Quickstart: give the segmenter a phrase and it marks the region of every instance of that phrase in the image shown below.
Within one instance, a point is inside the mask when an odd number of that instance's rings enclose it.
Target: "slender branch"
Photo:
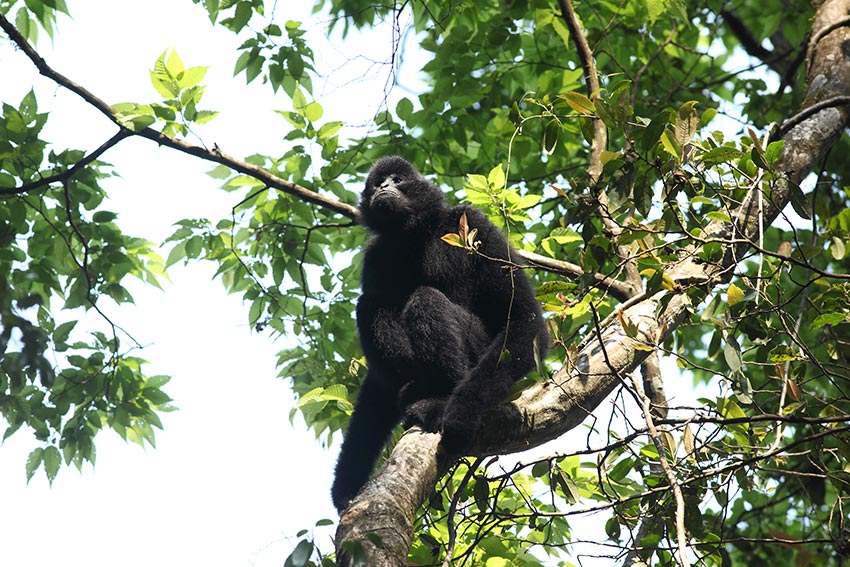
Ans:
[[[182,140],[172,138],[150,128],[146,128],[135,134],[171,148],[202,159],[224,165],[238,172],[252,177],[272,187],[312,204],[318,205],[331,211],[355,220],[359,220],[359,212],[357,208],[288,181],[273,174],[260,167],[228,155],[216,148],[211,150],[191,144]]]
[[[474,473],[483,461],[483,457],[477,457],[469,467],[465,475],[459,484],[454,496],[451,501],[447,517],[448,541],[446,555],[443,562],[443,567],[450,567],[452,564],[457,532],[454,519],[457,512],[457,507],[463,493]]]
[[[631,378],[634,390],[640,401],[649,436],[658,452],[660,465],[664,472],[673,493],[676,505],[675,520],[678,551],[678,562],[681,567],[691,567],[686,547],[688,541],[684,525],[685,515],[685,505],[681,486],[666,456],[666,450],[661,439],[661,434],[655,424],[653,417],[652,402],[632,373]]]
[[[105,151],[114,146],[124,139],[132,135],[132,132],[126,129],[122,129],[113,136],[94,151],[84,157],[71,167],[63,171],[21,185],[17,187],[5,188],[0,188],[0,195],[17,195],[26,193],[49,185],[58,182],[65,182],[82,169],[100,157]]]
[[[790,66],[786,58],[787,53],[769,50],[763,47],[758,39],[738,15],[731,11],[723,9],[720,13],[732,33],[737,39],[746,52],[751,56],[761,61],[781,76],[785,76]]]
[[[585,38],[570,0],[558,0],[563,18],[578,52],[579,59],[583,69],[589,98],[593,101],[599,98],[600,86],[592,52]],[[607,130],[602,120],[598,116],[593,118],[593,128],[594,132],[588,169],[592,185],[596,185],[601,178],[603,166],[601,158],[603,152],[607,145]]]
[[[850,105],[850,96],[835,96],[815,103],[801,111],[782,123],[776,132],[771,136],[771,140],[782,137],[786,133],[811,116],[827,108]]]
[[[41,74],[76,94],[89,104],[96,108],[124,131],[153,141],[157,143],[199,158],[227,166],[236,171],[253,177],[274,188],[296,197],[308,203],[315,204],[352,219],[357,219],[359,215],[357,208],[330,198],[274,175],[259,167],[228,155],[216,148],[210,150],[166,135],[152,128],[145,128],[139,131],[131,131],[121,122],[119,114],[108,104],[83,87],[51,68],[18,31],[4,16],[0,13],[0,27],[34,64]]]
[[[570,0],[558,0],[562,15],[576,49],[585,77],[588,96],[593,102],[600,99],[600,86],[593,54],[582,31],[576,14]],[[591,186],[595,187],[601,180],[603,169],[602,154],[607,146],[607,129],[602,119],[595,115],[593,119],[593,137],[589,159],[588,170]],[[642,288],[640,276],[627,246],[617,244],[616,248],[630,289],[629,297],[637,295]],[[599,191],[598,198],[603,224],[615,242],[623,229],[610,217],[608,195],[603,191]]]
[[[558,274],[571,279],[576,279],[588,275],[594,278],[598,287],[609,292],[612,296],[620,301],[626,301],[634,295],[633,286],[611,277],[598,273],[589,274],[579,265],[519,249],[516,254],[526,260],[531,267]]]

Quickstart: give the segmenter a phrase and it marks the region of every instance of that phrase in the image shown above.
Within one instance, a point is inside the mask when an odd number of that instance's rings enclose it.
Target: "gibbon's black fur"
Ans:
[[[368,369],[338,459],[332,493],[334,505],[342,512],[367,480],[388,437],[400,421],[407,427],[418,425],[428,431],[442,431],[441,447],[450,455],[460,455],[471,447],[483,412],[506,399],[512,384],[534,368],[534,348],[544,356],[549,340],[541,310],[527,277],[508,262],[509,248],[506,238],[481,212],[468,206],[446,207],[441,191],[400,156],[380,158],[368,175],[360,204],[362,222],[374,235],[365,252],[361,295],[356,308],[357,326]],[[440,236],[458,232],[460,217],[466,212],[469,229],[476,229],[480,255],[445,243]]]

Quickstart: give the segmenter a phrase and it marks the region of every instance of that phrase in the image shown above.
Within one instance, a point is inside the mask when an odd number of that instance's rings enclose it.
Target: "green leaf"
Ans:
[[[639,452],[640,456],[647,460],[652,461],[656,461],[659,459],[659,455],[658,450],[654,443],[647,443],[642,445]]]
[[[771,142],[768,146],[765,151],[765,155],[766,159],[769,164],[774,164],[780,157],[785,144],[785,140],[778,140],[780,141]]]
[[[317,135],[318,139],[326,139],[330,138],[336,134],[342,127],[343,123],[339,121],[334,121],[323,124],[319,129]]]
[[[680,163],[682,159],[682,149],[681,145],[675,136],[673,132],[666,128],[662,133],[660,138],[663,148],[672,156],[677,159]]]
[[[765,170],[769,170],[770,167],[763,152],[759,147],[754,145],[750,152],[750,156],[754,164],[759,168]]]
[[[183,72],[185,68],[182,60],[176,50],[172,49],[165,60],[165,68],[168,74],[171,78],[176,79],[179,74]]]
[[[565,497],[570,504],[576,503],[580,498],[580,493],[572,478],[561,471],[556,471],[551,475],[556,484],[563,492]]]
[[[234,76],[240,74],[238,73],[246,69],[251,61],[255,58],[255,54],[249,51],[243,51],[237,59],[234,68]]]
[[[846,253],[846,249],[843,240],[835,236],[831,238],[831,243],[829,247],[832,257],[836,260],[841,260],[845,257]]]
[[[407,98],[402,98],[396,106],[396,113],[401,120],[408,121],[412,116],[414,108],[413,103]]]
[[[790,198],[790,202],[794,210],[798,215],[807,220],[811,220],[812,214],[811,203],[806,197],[799,185],[788,179],[787,184]]]
[[[832,312],[819,315],[813,320],[811,326],[814,331],[826,325],[835,326],[848,321],[848,314],[843,312]]]
[[[528,209],[533,207],[540,203],[542,199],[542,195],[532,194],[528,194],[521,197],[520,199],[514,206],[519,209]]]
[[[546,124],[543,135],[542,145],[543,152],[547,155],[552,155],[554,152],[557,145],[561,128],[560,121],[553,119]]]
[[[57,475],[61,464],[62,458],[60,452],[57,447],[51,445],[46,448],[43,454],[43,458],[45,469],[49,483],[53,482]]]
[[[688,101],[681,105],[678,110],[675,125],[675,131],[676,139],[680,147],[683,147],[692,140],[697,131],[699,120],[696,110],[697,101]]]
[[[727,213],[719,211],[710,211],[703,216],[709,220],[715,220],[728,223],[731,222],[731,218]]]
[[[535,463],[532,467],[531,473],[533,477],[538,478],[544,477],[548,474],[550,470],[550,466],[549,461],[543,460]]]
[[[701,160],[707,165],[712,166],[721,163],[730,163],[739,159],[743,154],[741,151],[734,147],[724,145],[710,150],[701,155]]]
[[[62,324],[57,327],[53,333],[53,341],[58,344],[66,342],[71,332],[79,321],[74,320]]]
[[[30,452],[26,465],[26,473],[27,483],[32,478],[35,472],[43,462],[44,448],[39,447]]]
[[[723,348],[724,357],[729,367],[732,372],[737,372],[741,371],[743,364],[741,350],[737,341],[734,337],[724,333],[724,350]]]
[[[179,242],[171,249],[168,255],[166,262],[166,267],[170,266],[181,260],[185,259],[187,256],[185,246],[185,242]]]
[[[313,553],[314,547],[313,543],[308,540],[301,540],[297,545],[286,561],[286,565],[293,567],[305,567],[312,564],[310,561],[310,557]]]
[[[595,107],[592,101],[588,97],[581,93],[577,92],[570,92],[560,95],[570,107],[580,114],[591,115],[595,114]]]
[[[645,128],[640,137],[638,144],[639,151],[643,153],[648,153],[656,145],[669,122],[669,111],[663,111],[655,116]]]
[[[487,182],[489,186],[494,189],[499,190],[505,187],[506,181],[505,173],[503,169],[501,163],[491,169],[488,175]]]
[[[323,113],[323,108],[319,103],[315,102],[310,102],[304,109],[304,115],[308,121],[312,122],[316,122],[322,117]]]
[[[224,165],[218,165],[211,169],[207,173],[210,177],[216,179],[226,179],[232,175],[232,170],[228,167]]]
[[[197,111],[192,121],[197,124],[204,124],[214,119],[220,112],[214,111],[200,110],[202,111]]]
[[[92,216],[92,221],[98,223],[106,223],[114,221],[118,216],[116,213],[104,210],[100,210],[95,212]]]
[[[477,476],[473,488],[473,497],[480,511],[485,512],[489,507],[489,482],[485,476]]]
[[[207,71],[207,67],[201,66],[198,66],[186,69],[178,79],[177,83],[180,89],[185,89],[199,85],[205,76]]]
[[[251,4],[247,2],[239,2],[236,6],[236,11],[234,16],[231,21],[232,29],[237,32],[242,30],[248,23],[252,15],[252,11]]]
[[[611,539],[615,541],[619,541],[621,530],[620,524],[617,517],[615,516],[610,518],[609,518],[605,525],[605,529],[606,533]]]

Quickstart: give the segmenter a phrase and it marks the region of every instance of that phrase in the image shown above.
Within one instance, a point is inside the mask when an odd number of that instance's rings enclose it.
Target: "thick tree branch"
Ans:
[[[411,545],[415,512],[433,486],[434,479],[445,470],[445,465],[438,467],[438,446],[441,435],[434,433],[425,433],[416,428],[412,428],[402,436],[392,454],[382,467],[382,482],[378,484],[373,482],[367,483],[343,515],[336,536],[337,558],[338,565],[402,566],[407,564],[407,553]]]
[[[693,307],[685,290],[665,291],[646,297],[582,341],[576,364],[563,366],[551,380],[532,387],[512,403],[499,406],[485,416],[473,454],[480,456],[515,452],[533,447],[556,438],[581,423],[592,410],[646,358],[645,345],[657,346],[688,318]],[[776,167],[783,177],[773,185],[771,196],[762,209],[765,225],[772,223],[790,200],[789,183],[800,183],[838,139],[848,125],[848,106],[824,108],[793,127],[784,135],[785,146]],[[850,93],[850,64],[842,46],[850,42],[850,28],[831,25],[843,20],[850,11],[850,0],[828,0],[821,5],[813,22],[813,38],[817,38],[817,45],[810,45],[811,60],[807,73],[809,86],[803,109],[828,99]],[[740,207],[733,211],[731,224],[713,220],[706,232],[717,237],[734,235],[740,244],[731,246],[720,262],[709,264],[685,260],[669,272],[676,282],[698,282],[707,291],[722,281],[735,265],[740,255],[758,237],[758,194],[763,188],[754,185]],[[363,533],[368,533],[374,525],[387,525],[389,518],[363,513],[371,499],[380,493],[382,501],[396,501],[389,486],[392,475],[382,469],[369,485],[369,493],[356,497],[351,508],[343,515],[337,535],[338,546],[349,540],[353,523]],[[422,452],[425,448],[405,444],[394,449],[391,461],[412,458],[424,462],[403,485],[430,486],[436,481],[438,470],[433,455]],[[404,565],[403,560],[392,562],[373,561],[370,555],[366,563],[375,567]],[[638,330],[636,335],[630,337],[620,326],[620,319],[627,321]],[[420,502],[405,500],[415,507],[402,513],[411,517]],[[394,557],[403,558],[408,550],[399,548]],[[819,33],[831,26],[831,33]]]

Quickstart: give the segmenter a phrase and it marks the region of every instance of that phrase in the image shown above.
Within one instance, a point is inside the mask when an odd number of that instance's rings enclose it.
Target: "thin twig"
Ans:
[[[774,140],[782,137],[793,128],[821,110],[832,107],[850,105],[850,96],[840,95],[823,100],[813,104],[805,108],[781,124],[770,139]]]
[[[691,567],[686,551],[687,539],[684,523],[685,507],[681,486],[665,454],[666,450],[662,442],[660,433],[655,424],[652,415],[652,406],[651,401],[644,391],[639,381],[631,374],[632,383],[636,393],[641,402],[642,410],[649,435],[659,455],[659,462],[664,471],[673,493],[676,504],[675,520],[678,549],[678,564],[682,567]]]
[[[483,461],[483,457],[477,457],[469,467],[464,477],[459,484],[451,501],[447,518],[448,542],[446,555],[443,563],[443,567],[450,567],[452,564],[453,554],[456,542],[456,527],[454,517],[457,512],[457,508],[461,495],[472,476]]]

